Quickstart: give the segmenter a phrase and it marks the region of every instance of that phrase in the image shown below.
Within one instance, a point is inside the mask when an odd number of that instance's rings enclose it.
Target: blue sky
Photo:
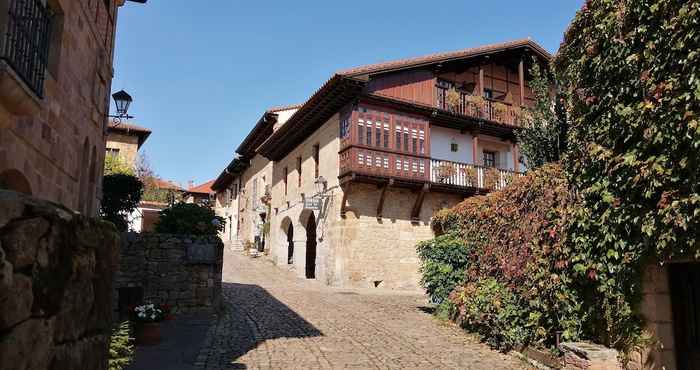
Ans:
[[[334,71],[359,65],[458,49],[531,36],[550,52],[556,52],[565,29],[584,0],[516,1],[402,1],[360,0],[345,2],[326,1],[150,0],[145,6],[129,2],[120,9],[116,41],[114,91],[125,89],[135,98],[129,113],[137,117],[133,121],[154,131],[142,149],[157,174],[186,186],[189,180],[200,183],[216,177],[230,160],[236,148],[267,107],[304,102]]]

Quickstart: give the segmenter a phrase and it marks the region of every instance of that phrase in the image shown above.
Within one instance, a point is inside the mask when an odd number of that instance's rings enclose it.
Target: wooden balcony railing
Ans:
[[[456,162],[426,158],[388,151],[374,150],[362,147],[350,147],[339,154],[340,175],[352,173],[368,176],[399,179],[448,185],[460,187],[476,188],[490,190],[499,190],[504,188],[517,176],[523,175],[509,170]]]
[[[0,51],[0,59],[8,63],[38,97],[43,97],[43,87],[48,61],[51,21],[52,15],[50,9],[38,0],[11,0],[7,20],[6,31],[0,44],[4,45]]]
[[[471,187],[492,190],[499,190],[505,188],[515,177],[523,175],[509,170],[463,163],[432,159],[431,162],[430,181],[436,183],[464,187]]]
[[[424,157],[410,155],[388,151],[374,150],[361,147],[352,147],[340,153],[340,173],[343,174],[350,172],[371,176],[392,178],[421,181],[428,181],[429,159]]]
[[[436,103],[438,108],[461,115],[482,119],[515,126],[521,125],[523,114],[522,109],[509,103],[473,95],[463,91],[453,90],[457,95],[450,95],[450,89],[446,87],[437,85],[436,88]]]

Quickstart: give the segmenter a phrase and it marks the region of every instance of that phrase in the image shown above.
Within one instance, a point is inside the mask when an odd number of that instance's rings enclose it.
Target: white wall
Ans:
[[[432,158],[464,163],[473,163],[472,138],[471,134],[467,133],[462,134],[457,130],[435,126],[430,126],[430,150]],[[458,152],[451,152],[451,144],[454,140],[458,145]]]

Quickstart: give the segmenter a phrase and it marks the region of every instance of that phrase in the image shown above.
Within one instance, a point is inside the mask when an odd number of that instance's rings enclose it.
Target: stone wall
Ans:
[[[115,307],[122,309],[119,305],[120,291],[122,295],[122,305],[139,303],[141,302],[124,302],[125,288],[135,288],[142,291],[142,301],[172,306],[173,313],[182,313],[218,310],[221,304],[221,283],[223,260],[223,244],[218,237],[199,237],[149,233],[140,234],[134,233],[123,233],[122,238],[121,261],[117,274],[113,297]]]
[[[106,369],[112,307],[110,293],[118,261],[119,237],[112,225],[78,215],[60,206],[8,191],[0,191],[0,369],[66,369]]]

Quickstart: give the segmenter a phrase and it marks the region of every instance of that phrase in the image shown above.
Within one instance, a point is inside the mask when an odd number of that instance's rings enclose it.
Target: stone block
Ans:
[[[33,301],[32,282],[30,278],[22,274],[12,274],[11,271],[4,271],[4,274],[8,274],[9,278],[3,279],[0,283],[0,306],[3,308],[0,311],[0,331],[8,328],[30,317]]]
[[[39,246],[39,239],[49,230],[49,224],[44,218],[36,218],[16,220],[7,225],[3,233],[0,237],[1,242],[6,255],[6,259],[12,264],[15,270],[19,270],[31,265],[35,262],[36,253]]]
[[[4,369],[42,370],[48,369],[49,365],[50,348],[52,327],[51,321],[42,319],[29,319],[16,326],[7,334],[0,337],[0,365]]]
[[[618,358],[618,351],[599,345],[582,342],[574,342],[561,343],[560,349],[564,352],[564,370],[623,370]]]

